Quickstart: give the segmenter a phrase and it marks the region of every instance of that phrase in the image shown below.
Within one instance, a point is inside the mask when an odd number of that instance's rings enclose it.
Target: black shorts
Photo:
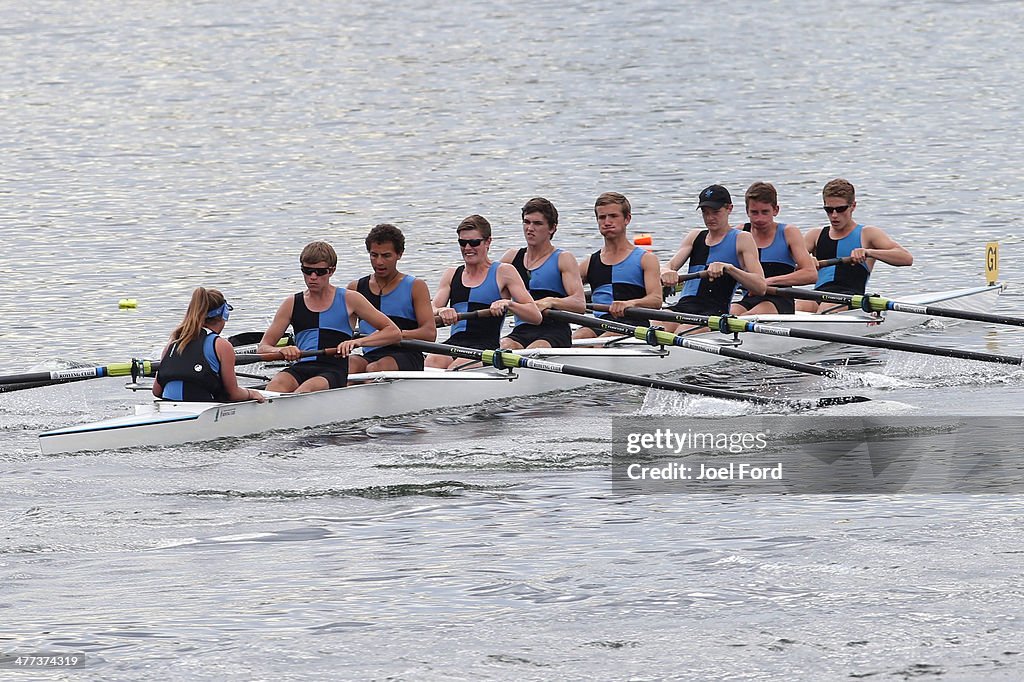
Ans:
[[[773,295],[753,296],[748,294],[742,299],[736,303],[748,311],[764,301],[773,304],[779,314],[793,314],[795,311],[795,300],[791,297],[780,295]]]
[[[693,296],[687,296],[679,299],[676,303],[669,307],[669,310],[686,314],[706,316],[718,316],[728,313],[727,309],[724,310],[713,301]]]
[[[651,321],[647,318],[639,316],[614,317],[607,313],[595,313],[594,317],[622,324],[626,324],[636,326],[651,327]],[[605,332],[597,328],[593,328],[594,332],[599,335]]]
[[[815,291],[826,293],[834,293],[846,295],[864,295],[864,291],[857,291],[847,286],[833,282],[828,282],[819,287],[815,287]]]
[[[540,340],[547,341],[552,347],[559,348],[572,347],[572,338],[569,324],[560,322],[546,322],[538,325],[530,324],[519,324],[505,338],[516,342],[525,348],[534,342]]]
[[[300,385],[310,379],[321,376],[327,380],[330,388],[339,388],[347,385],[348,363],[346,358],[343,362],[318,360],[297,362],[282,371],[287,373],[297,380]]]
[[[409,350],[395,346],[387,346],[385,347],[377,348],[363,355],[368,364],[375,362],[385,357],[390,357],[394,359],[400,371],[423,371],[424,367],[424,356],[421,352]]]
[[[466,347],[481,350],[493,350],[498,349],[500,340],[498,336],[489,337],[483,337],[474,335],[467,332],[458,332],[442,343],[449,345]]]

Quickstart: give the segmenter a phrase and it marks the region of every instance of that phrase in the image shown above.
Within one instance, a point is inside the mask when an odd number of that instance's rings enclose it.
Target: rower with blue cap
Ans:
[[[171,400],[191,402],[220,402],[254,400],[263,403],[264,397],[260,392],[239,386],[235,372],[235,353],[231,344],[220,336],[228,320],[232,307],[219,290],[199,287],[193,291],[189,305],[182,322],[172,333],[170,341],[164,351],[152,390],[156,397]]]
[[[731,195],[724,186],[716,184],[707,187],[698,194],[698,209],[701,213],[705,229],[693,229],[683,238],[680,247],[661,272],[661,281],[664,286],[673,287],[680,282],[679,269],[688,262],[688,274],[697,278],[686,280],[679,299],[669,308],[676,312],[700,315],[722,315],[728,312],[736,287],[741,286],[753,296],[765,295],[766,285],[756,243],[750,233],[739,230],[730,225],[730,215],[733,209]],[[664,324],[668,331],[675,332],[680,324],[669,322]]]

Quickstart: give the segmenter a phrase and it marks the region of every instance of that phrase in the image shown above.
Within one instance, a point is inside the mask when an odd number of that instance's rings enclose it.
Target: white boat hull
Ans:
[[[334,423],[479,404],[491,400],[565,390],[596,382],[592,379],[530,370],[513,373],[489,368],[464,372],[380,373],[373,382],[309,394],[269,394],[265,403],[183,403],[159,400],[136,407],[136,414],[40,433],[40,446],[44,455],[145,446],[158,446],[248,436],[273,430],[310,428]],[[727,359],[718,355],[675,347],[668,352],[636,342],[617,343],[620,350],[581,347],[520,352],[560,363],[629,374],[654,375],[701,367]],[[749,319],[767,323],[785,322],[787,327],[813,329],[858,336],[873,336],[924,323],[926,316],[888,311],[883,319],[858,311],[829,315],[756,316]],[[979,287],[900,299],[904,302],[977,311],[991,311],[1002,287]],[[742,349],[773,355],[819,345],[823,342],[779,336],[746,333],[738,337]],[[702,341],[716,338],[728,344],[733,337],[715,334],[702,336]]]

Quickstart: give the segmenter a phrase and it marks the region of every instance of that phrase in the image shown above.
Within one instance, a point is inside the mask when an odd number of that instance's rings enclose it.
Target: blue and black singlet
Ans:
[[[492,262],[484,279],[478,286],[467,287],[462,280],[466,265],[459,266],[453,275],[450,286],[449,306],[458,312],[469,312],[489,308],[493,302],[502,298],[500,289],[497,283],[497,273],[501,262]],[[454,345],[463,345],[480,349],[492,349],[498,347],[502,326],[504,322],[504,317],[479,317],[473,319],[457,321],[451,328],[451,335],[448,340]]]
[[[765,248],[758,247],[759,257],[765,277],[769,277],[790,274],[796,270],[796,263],[785,237],[784,231],[786,224],[778,223],[773,241]],[[769,295],[753,296],[748,291],[737,304],[747,311],[764,302],[771,303],[779,314],[791,314],[795,312],[794,298],[781,295]],[[746,223],[742,230],[751,232],[751,223]]]
[[[345,298],[345,289],[337,288],[333,302],[327,310],[320,312],[310,311],[305,303],[303,293],[295,293],[291,322],[295,337],[296,346],[302,351],[315,351],[333,347],[354,337]],[[336,356],[322,358],[304,357],[299,362],[318,361],[347,366],[347,359]]]
[[[416,278],[410,275],[404,275],[396,288],[382,295],[373,293],[369,285],[371,274],[357,281],[357,291],[361,294],[376,308],[386,315],[402,330],[411,330],[419,327],[413,299],[413,288]],[[399,370],[414,371],[422,371],[424,364],[424,355],[420,352],[406,349],[395,343],[394,345],[375,347],[363,346],[363,356],[367,363],[373,363],[385,357],[392,357]],[[360,318],[358,326],[360,334],[365,336],[378,331],[368,322]]]
[[[711,315],[724,314],[728,311],[738,282],[730,275],[724,274],[713,281],[706,279],[694,279],[684,282],[680,298],[670,309],[691,314]],[[741,268],[736,246],[736,241],[740,231],[730,228],[721,241],[711,247],[705,242],[710,231],[702,230],[695,238],[689,259],[688,274],[705,271],[710,263],[717,262],[727,263],[737,268]]]
[[[370,288],[370,279],[372,275],[368,275],[357,281],[357,291],[365,297],[374,307],[382,312],[387,316],[402,330],[410,330],[415,329],[419,326],[413,301],[413,286],[416,278],[410,275],[403,275],[402,279],[396,288],[389,292],[382,295],[373,293]],[[366,336],[378,330],[365,320],[359,319],[358,328],[361,335]],[[368,353],[382,347],[363,346],[364,352]]]
[[[766,247],[758,247],[759,260],[766,278],[790,274],[796,270],[796,264],[785,236],[786,223],[778,223],[773,241]],[[746,223],[743,227],[743,231],[752,233],[751,223]]]
[[[866,264],[843,263],[819,269],[815,290],[852,295],[864,294],[871,271]],[[821,229],[816,242],[815,257],[820,260],[849,257],[854,249],[862,247],[862,236],[863,224],[857,224],[849,234],[838,240],[830,238],[830,227],[826,226]]]
[[[601,260],[600,249],[590,256],[586,277],[592,292],[592,300],[593,304],[609,305],[615,301],[638,299],[645,297],[647,293],[642,263],[642,259],[646,251],[640,247],[635,247],[625,259],[615,265],[608,265]],[[649,324],[649,321],[642,321],[632,318],[620,320],[635,325]],[[596,312],[595,317],[612,317],[606,312]]]
[[[221,402],[227,399],[219,372],[221,365],[215,351],[215,344],[219,335],[203,327],[198,338],[187,345],[181,354],[177,353],[178,343],[171,344],[161,359],[156,379],[163,389],[161,397],[166,400],[172,400],[194,402]]]
[[[567,295],[559,266],[559,260],[562,250],[556,248],[539,267],[529,270],[525,264],[526,247],[517,252],[512,263],[522,278],[534,300],[551,297],[556,298],[563,298]],[[508,337],[525,347],[537,340],[545,340],[554,347],[571,347],[571,330],[569,324],[544,318],[540,324],[532,324],[523,322],[516,317],[516,326]]]

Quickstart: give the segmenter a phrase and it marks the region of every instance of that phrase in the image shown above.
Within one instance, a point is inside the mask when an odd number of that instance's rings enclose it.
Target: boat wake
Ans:
[[[977,361],[951,358],[938,358],[907,353],[893,352],[889,356],[883,370],[886,376],[900,379],[908,386],[959,386],[996,383],[1011,384],[1024,381],[1024,370],[1019,366],[1003,365]]]
[[[425,483],[387,484],[345,488],[301,489],[291,490],[224,490],[208,489],[158,494],[165,495],[210,498],[233,499],[283,500],[343,497],[360,497],[370,499],[385,499],[411,496],[452,497],[470,491],[488,490],[504,486],[484,486],[452,480]]]
[[[847,372],[843,371],[841,376],[828,380],[827,387],[832,388],[845,388],[860,387],[884,389],[895,389],[913,385],[903,377],[895,376],[874,372]]]
[[[852,403],[830,406],[821,410],[831,417],[864,416],[869,416],[873,417],[901,415],[918,413],[922,410],[918,407],[904,402],[874,399],[868,402]]]
[[[649,389],[637,414],[645,416],[687,416],[707,418],[712,417],[730,417],[761,413],[767,410],[763,407],[751,402],[742,402],[654,389]],[[770,410],[777,411],[778,407]]]

